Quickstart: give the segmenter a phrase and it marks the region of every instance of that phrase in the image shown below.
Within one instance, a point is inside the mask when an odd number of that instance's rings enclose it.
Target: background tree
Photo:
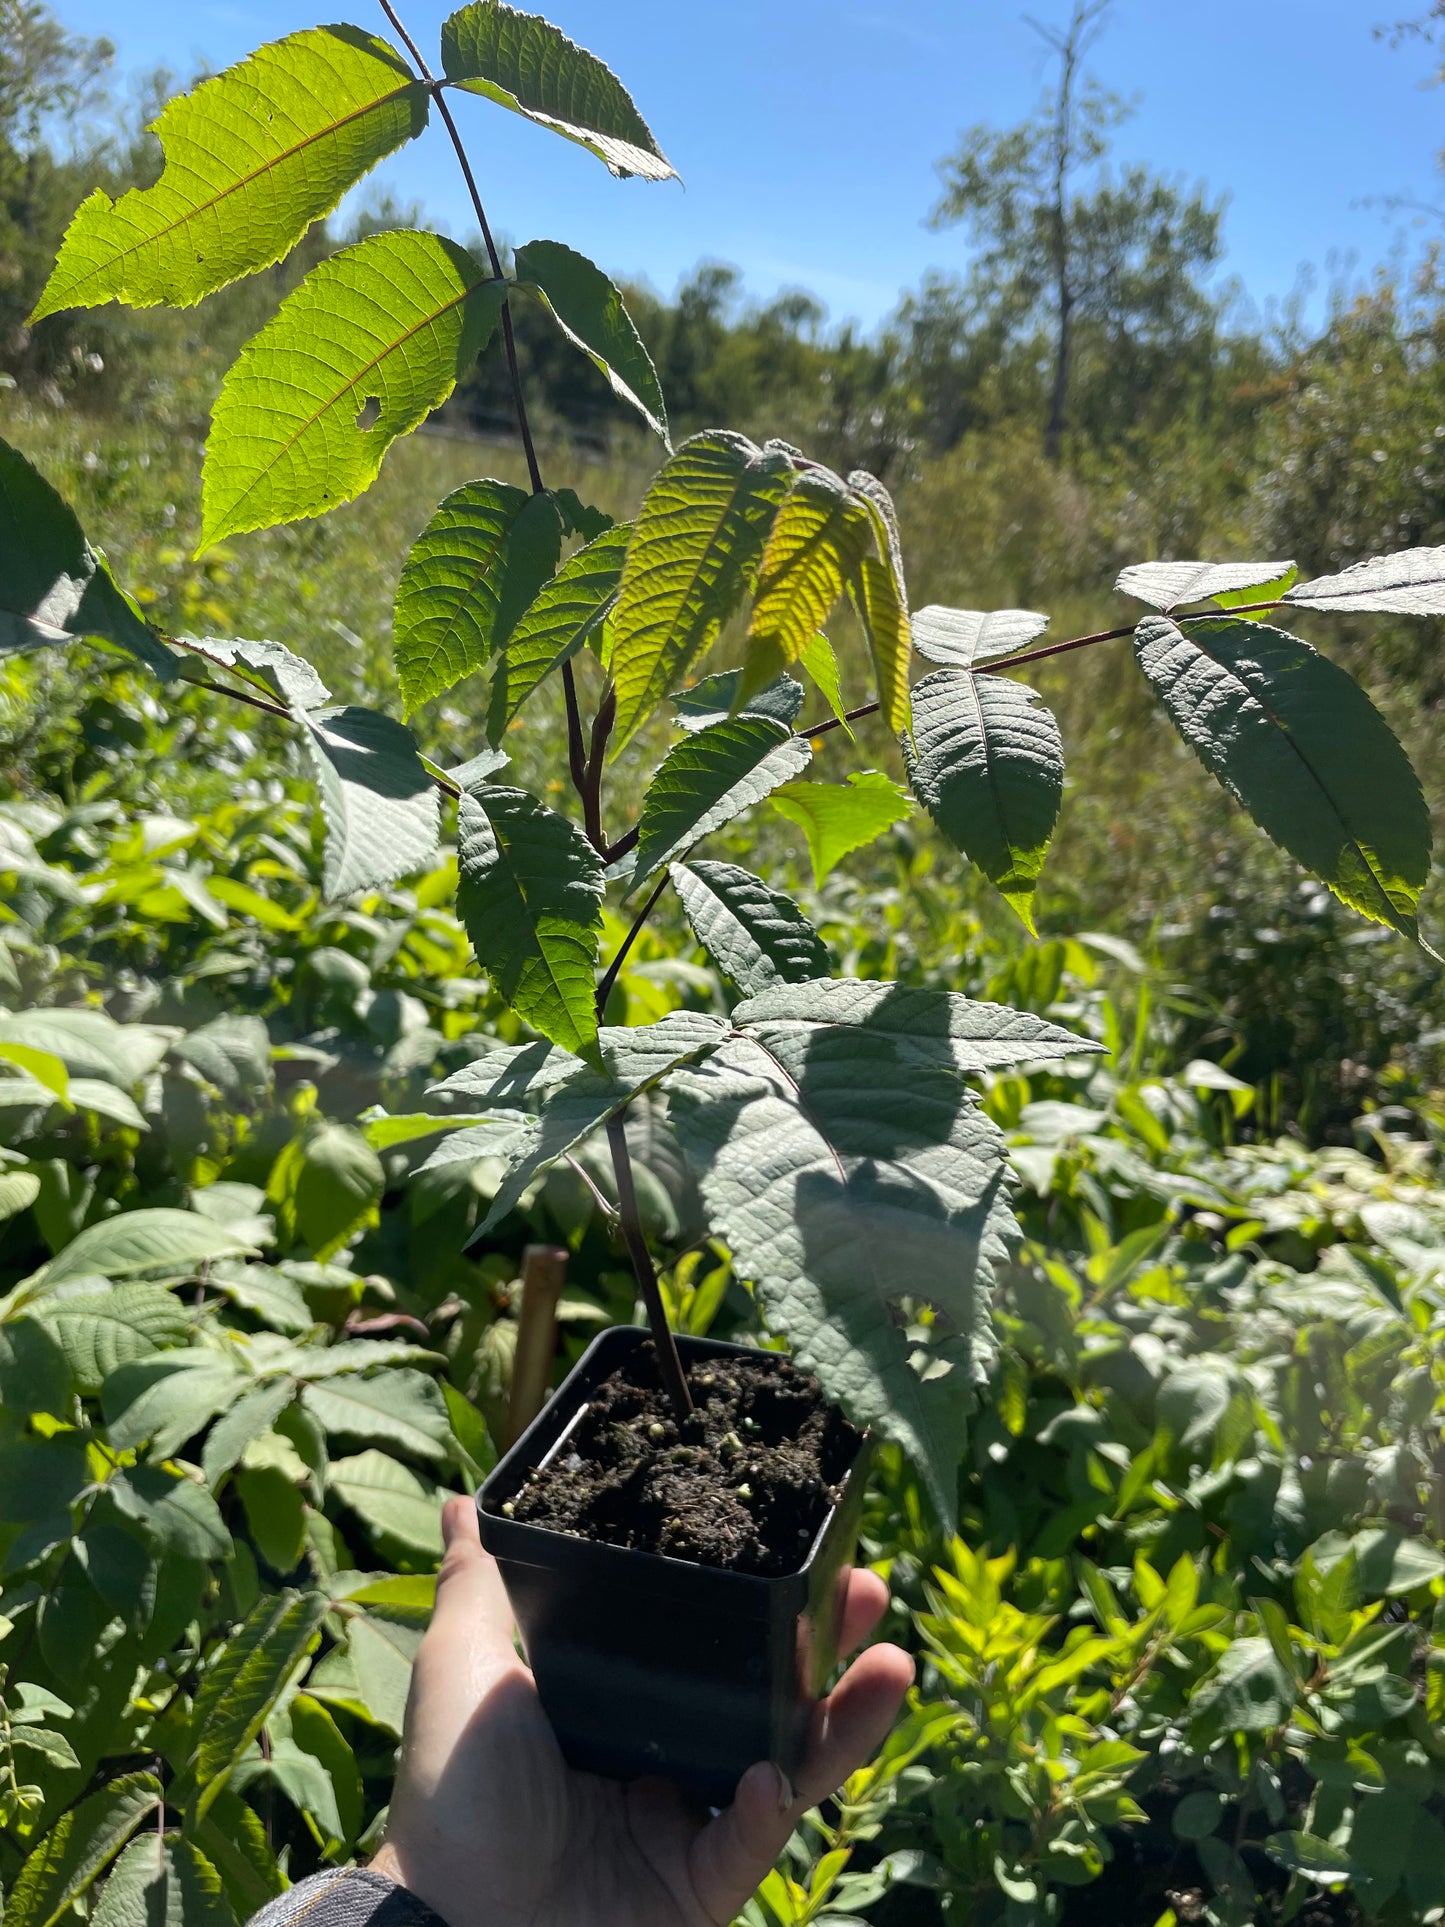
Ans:
[[[979,123],[964,132],[956,149],[939,164],[944,190],[929,219],[935,228],[965,225],[978,248],[965,291],[970,319],[998,342],[1047,342],[1052,373],[1043,445],[1051,460],[1059,457],[1069,416],[1071,381],[1080,335],[1087,331],[1117,366],[1121,354],[1134,379],[1139,359],[1175,361],[1214,329],[1218,305],[1201,284],[1201,275],[1219,259],[1222,204],[1189,194],[1144,166],[1129,166],[1116,181],[1105,170],[1112,132],[1129,116],[1130,105],[1086,76],[1082,65],[1104,28],[1110,0],[1077,0],[1064,32],[1030,22],[1058,54],[1058,78],[1033,117],[1009,129]]]

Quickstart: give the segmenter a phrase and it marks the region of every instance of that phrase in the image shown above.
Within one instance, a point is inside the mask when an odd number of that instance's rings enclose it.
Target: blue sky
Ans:
[[[936,190],[934,163],[968,122],[1016,120],[1031,108],[1047,75],[1047,53],[1022,14],[1059,20],[1068,0],[1033,0],[1032,7],[985,0],[734,0],[724,7],[673,0],[550,0],[549,17],[608,62],[627,84],[687,187],[616,181],[587,153],[483,102],[453,95],[494,228],[517,242],[544,235],[583,249],[615,275],[642,276],[665,294],[703,257],[735,263],[756,295],[803,285],[826,302],[831,320],[875,324],[928,269],[963,266],[962,236],[930,233],[923,222]],[[1363,275],[1401,243],[1418,248],[1420,232],[1366,200],[1394,194],[1445,202],[1433,155],[1445,142],[1445,89],[1428,89],[1429,51],[1417,42],[1392,51],[1371,29],[1411,8],[1411,0],[1121,0],[1091,65],[1104,82],[1141,98],[1138,114],[1121,132],[1116,156],[1228,195],[1225,268],[1260,306],[1287,296],[1307,270],[1319,290],[1343,274]],[[184,73],[201,61],[224,66],[263,41],[316,23],[319,14],[297,0],[195,0],[182,10],[150,0],[56,0],[68,28],[116,40],[121,70],[164,63]],[[371,183],[423,203],[435,224],[464,237],[472,225],[448,145],[435,124],[421,142],[384,164]],[[442,0],[402,0],[407,27],[430,53],[448,5]],[[341,17],[380,27],[380,13],[360,0]]]

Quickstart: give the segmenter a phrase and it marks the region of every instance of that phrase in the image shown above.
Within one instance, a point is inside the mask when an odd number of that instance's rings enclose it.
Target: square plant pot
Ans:
[[[839,1621],[867,1478],[870,1444],[863,1438],[834,1503],[794,1572],[767,1578],[589,1540],[505,1516],[503,1510],[601,1383],[648,1341],[645,1327],[614,1327],[597,1336],[554,1396],[490,1474],[477,1497],[482,1541],[498,1562],[543,1704],[571,1766],[622,1780],[653,1774],[676,1781],[714,1806],[727,1805],[742,1774],[755,1760],[770,1759],[794,1779],[807,1747],[813,1712],[836,1664]],[[754,1363],[776,1355],[719,1341],[678,1336],[682,1362],[743,1356]]]

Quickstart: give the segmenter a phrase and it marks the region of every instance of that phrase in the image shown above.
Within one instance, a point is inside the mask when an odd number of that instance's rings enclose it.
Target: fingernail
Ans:
[[[788,1778],[775,1763],[770,1763],[774,1779],[774,1796],[779,1814],[786,1813],[794,1803],[794,1793]]]

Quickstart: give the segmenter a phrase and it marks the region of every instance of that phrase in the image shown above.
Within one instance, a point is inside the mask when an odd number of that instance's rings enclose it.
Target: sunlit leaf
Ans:
[[[810,763],[812,752],[807,740],[794,735],[785,725],[766,717],[743,715],[703,728],[674,744],[658,769],[644,799],[639,828],[634,886],[706,835],[730,821],[796,775]]]
[[[759,992],[778,980],[797,981],[826,976],[829,969],[828,953],[812,924],[791,899],[770,889],[761,879],[735,865],[700,859],[688,864],[674,863],[669,873],[696,937],[719,966],[745,994]]]
[[[1123,570],[1114,585],[1117,591],[1165,612],[1196,602],[1212,600],[1227,608],[1231,603],[1278,600],[1290,589],[1298,573],[1293,561],[1268,561],[1233,563],[1181,561],[1138,564]]]
[[[917,611],[911,618],[912,640],[917,651],[933,662],[965,668],[1017,653],[1048,627],[1049,617],[1031,611],[1015,610],[981,612],[931,605]]]
[[[620,750],[639,726],[689,672],[751,587],[773,517],[786,491],[792,465],[780,449],[760,449],[741,435],[711,430],[684,443],[666,463],[647,492],[628,552],[612,626],[611,669],[619,691],[615,746]]]
[[[247,347],[227,375],[216,403],[203,471],[203,548],[235,533],[319,515],[363,492],[377,476],[387,447],[445,401],[495,329],[506,287],[462,248],[433,234],[396,230],[371,236],[316,266]]]
[[[373,890],[428,865],[435,853],[439,829],[439,798],[407,728],[379,711],[349,706],[296,716],[304,731],[317,778],[326,825],[323,889],[331,901],[360,890]]]
[[[1352,678],[1299,639],[1267,624],[1224,619],[1189,623],[1187,630],[1163,618],[1145,618],[1136,632],[1137,660],[1184,741],[1268,835],[1362,914],[1417,939],[1416,904],[1429,872],[1431,835],[1428,811],[1408,757],[1366,694]]]
[[[543,680],[576,654],[596,633],[615,607],[631,525],[623,524],[603,532],[574,554],[536,596],[509,635],[494,665],[489,708],[489,734],[496,738]]]
[[[789,783],[770,797],[771,806],[803,829],[808,845],[815,883],[820,884],[845,856],[872,841],[912,813],[914,805],[904,790],[885,775],[875,771],[855,771],[841,784],[813,781]]]
[[[619,177],[638,175],[660,182],[675,175],[621,83],[599,59],[577,46],[542,16],[523,13],[495,0],[477,0],[450,16],[442,26],[442,58],[446,77],[590,149]]]
[[[99,188],[81,205],[65,237],[54,271],[31,319],[71,306],[93,306],[114,298],[138,307],[158,303],[186,306],[241,276],[276,262],[379,160],[422,131],[427,117],[427,91],[403,60],[383,41],[352,26],[314,28],[260,48],[245,60],[169,103],[153,127],[165,153],[165,167],[155,186],[126,192],[116,203]]]
[[[855,575],[872,539],[872,522],[866,509],[839,478],[823,468],[796,475],[772,525],[759,568],[741,687],[745,695],[762,689],[797,659],[828,617],[850,578]]]
[[[560,555],[563,522],[550,494],[533,495],[498,480],[468,482],[446,497],[410,550],[397,587],[393,645],[399,683],[408,713],[451,688],[492,658],[554,571]]]
[[[565,245],[538,239],[515,250],[514,268],[518,283],[535,291],[569,340],[588,357],[620,398],[634,406],[665,443],[668,439],[665,405],[655,368],[614,283],[590,260]]]
[[[1427,616],[1445,614],[1445,547],[1417,548],[1360,562],[1334,576],[1316,578],[1292,588],[1284,600],[1291,605],[1341,612],[1387,612]]]
[[[523,790],[489,786],[463,795],[458,813],[459,910],[480,964],[518,1014],[556,1044],[591,1055],[597,1030],[594,972],[602,916],[603,872],[595,852],[574,825]]]

